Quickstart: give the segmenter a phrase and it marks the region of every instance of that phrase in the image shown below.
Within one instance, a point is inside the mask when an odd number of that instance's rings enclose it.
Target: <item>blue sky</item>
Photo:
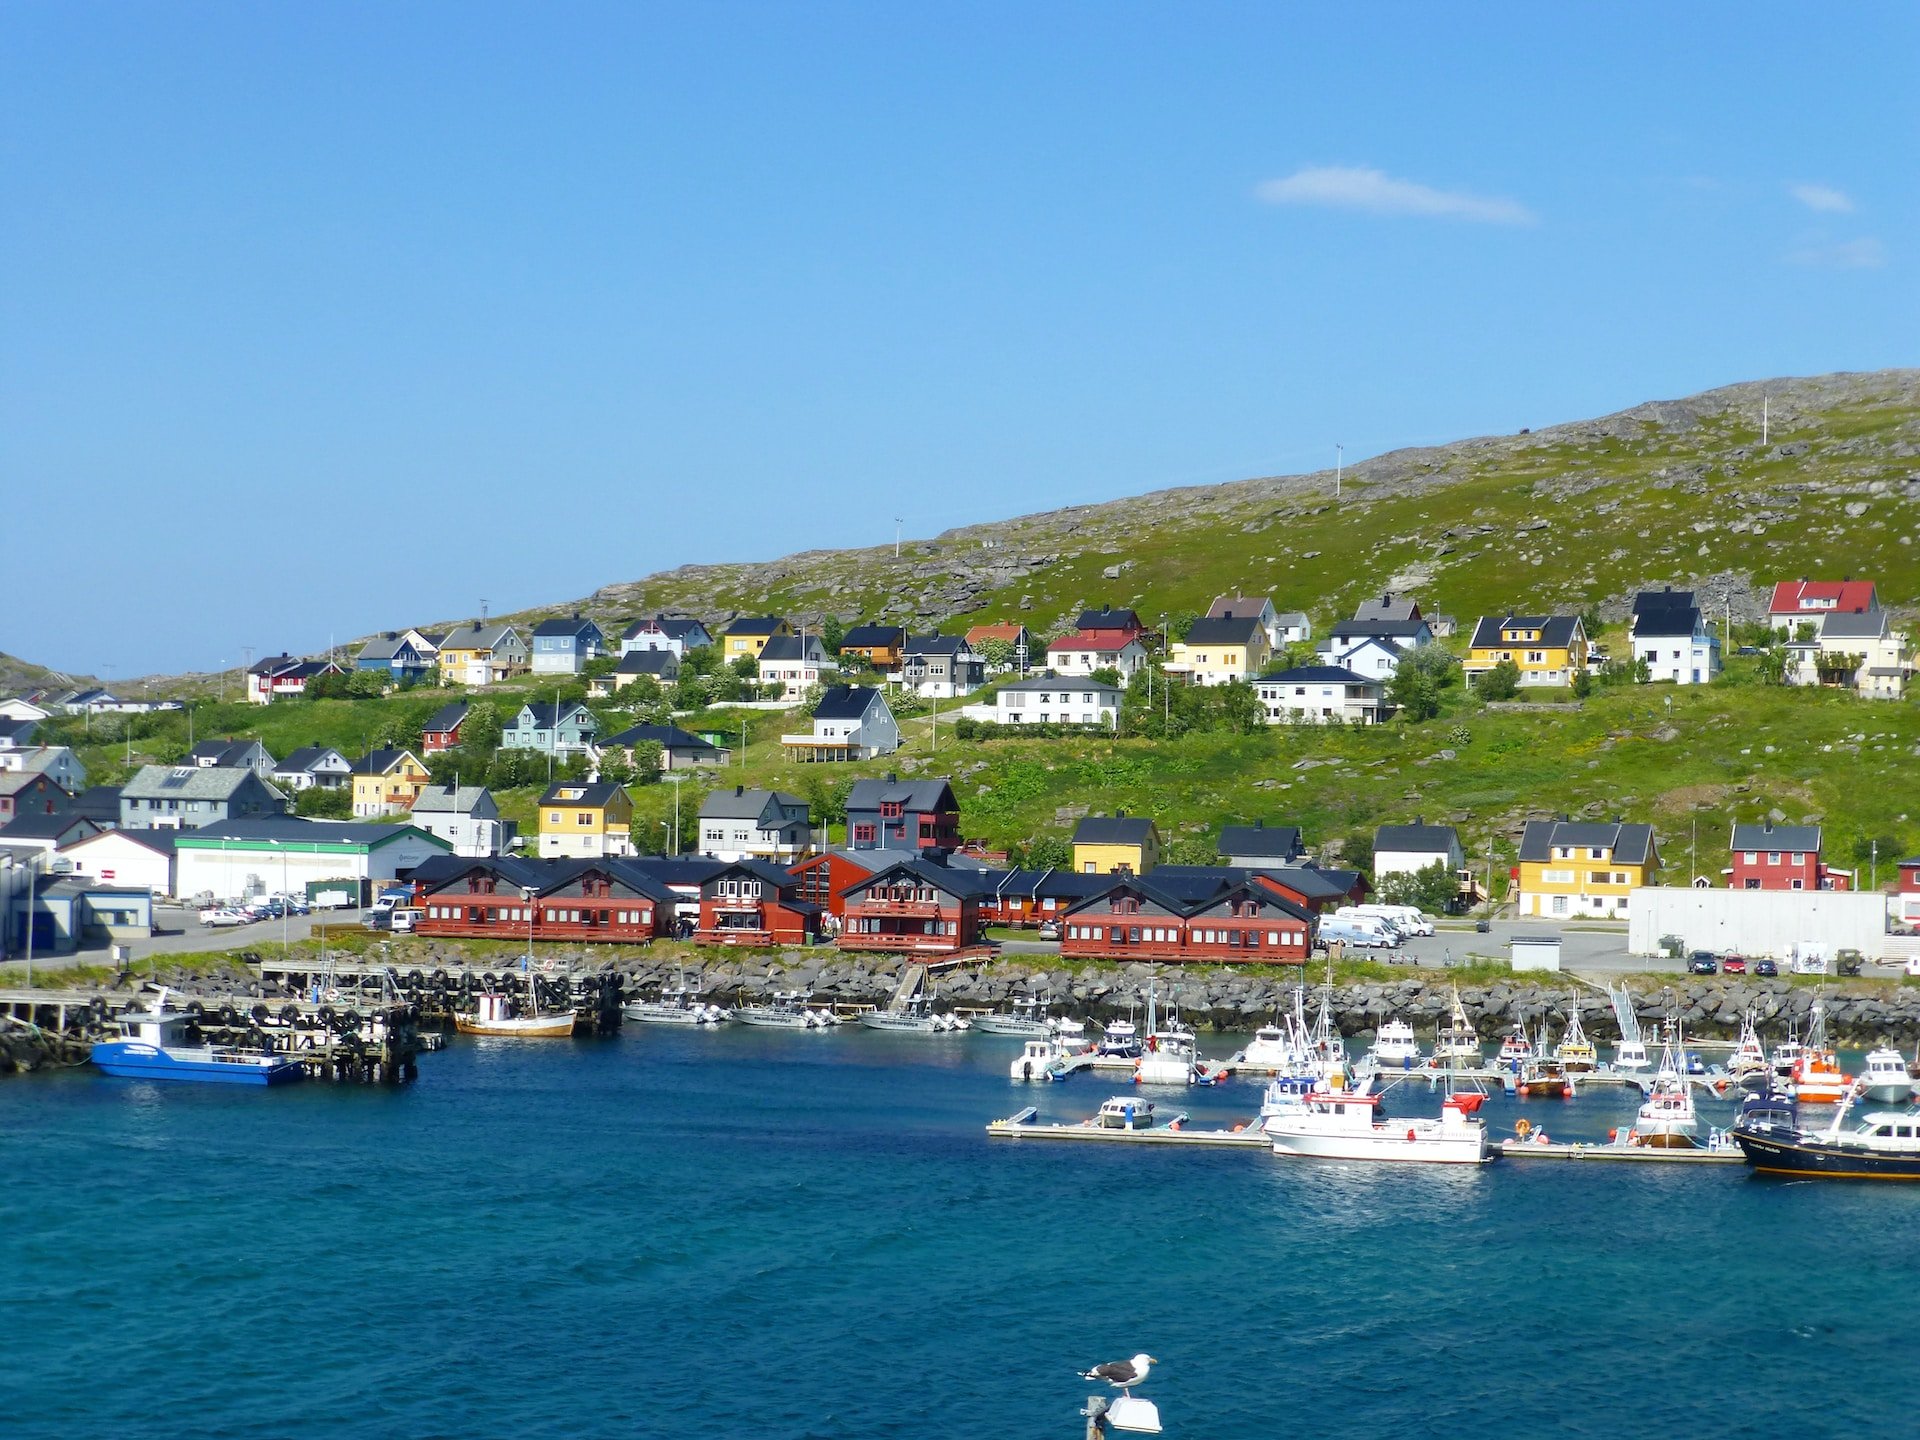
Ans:
[[[1404,445],[1551,423],[1744,379],[1914,363],[1920,11],[1912,7],[1144,6],[1098,3],[956,5],[18,4],[7,9],[0,52],[0,527],[9,575],[0,650],[109,676],[233,664],[242,648],[308,650],[387,626],[558,602],[668,566],[891,541],[896,515],[911,533],[1167,486],[1303,470]]]

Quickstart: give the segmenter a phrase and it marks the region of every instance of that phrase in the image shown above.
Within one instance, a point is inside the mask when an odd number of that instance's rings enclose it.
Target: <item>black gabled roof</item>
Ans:
[[[423,725],[423,733],[450,733],[463,721],[471,707],[469,701],[463,699],[452,702],[440,708]]]
[[[843,897],[864,889],[884,879],[901,874],[909,875],[949,894],[963,898],[994,894],[993,884],[984,882],[987,872],[951,868],[920,857],[899,856],[839,891]]]
[[[593,808],[603,807],[610,803],[616,793],[623,791],[624,787],[614,782],[596,781],[564,781],[557,781],[543,794],[539,803],[543,807],[551,805],[583,805]],[[579,792],[563,796],[562,792]]]
[[[1248,644],[1263,630],[1258,617],[1253,615],[1227,615],[1219,617],[1203,617],[1193,621],[1183,642],[1187,645],[1237,645]]]
[[[1613,860],[1629,864],[1643,863],[1652,855],[1654,847],[1652,826],[1644,824],[1550,821],[1528,821],[1524,828],[1519,851],[1519,860],[1531,862],[1548,861],[1555,847],[1596,847],[1609,850]]]
[[[1301,827],[1288,825],[1268,826],[1263,821],[1250,825],[1222,826],[1217,849],[1223,855],[1242,854],[1291,859],[1302,853],[1303,845]]]
[[[1344,666],[1328,665],[1304,665],[1266,673],[1256,677],[1256,683],[1372,685],[1377,686],[1382,682],[1361,675]]]
[[[952,657],[971,650],[964,638],[932,633],[918,636],[909,636],[903,648],[903,655],[941,655]]]
[[[1155,828],[1151,818],[1119,814],[1114,816],[1088,816],[1080,819],[1073,836],[1073,843],[1143,845]]]
[[[536,636],[552,637],[557,636],[577,636],[592,631],[598,634],[598,627],[594,622],[577,616],[544,620],[536,625],[531,633]]]
[[[1178,893],[1155,883],[1155,875],[1144,877],[1121,875],[1112,877],[1113,883],[1098,891],[1083,896],[1063,912],[1067,916],[1071,916],[1112,897],[1115,893],[1127,892],[1174,915],[1185,916],[1190,903]],[[1209,894],[1218,894],[1216,889]]]
[[[906,627],[880,624],[860,624],[846,631],[842,638],[841,648],[899,647],[905,641],[907,634]]]
[[[898,800],[907,812],[928,813],[958,808],[949,780],[943,777],[902,781],[894,774],[881,778],[864,778],[855,782],[848,793],[844,808],[850,812],[876,809],[884,801]]]
[[[816,719],[857,719],[864,716],[876,697],[884,699],[876,689],[860,686],[834,685],[825,689],[811,716]]]
[[[629,652],[620,658],[615,667],[615,673],[626,675],[662,675],[678,671],[680,662],[670,649],[640,649]]]
[[[675,857],[643,855],[622,858],[624,864],[641,870],[663,884],[699,886],[729,867],[729,863],[709,857],[692,855]]]
[[[1416,823],[1404,825],[1382,825],[1375,830],[1374,851],[1426,853],[1450,853],[1458,844],[1457,830],[1452,826]]]
[[[1129,608],[1104,607],[1097,610],[1092,609],[1082,610],[1075,623],[1078,630],[1107,630],[1120,629],[1143,630],[1144,626],[1136,612]]]
[[[1565,649],[1573,643],[1575,629],[1580,625],[1579,617],[1563,615],[1526,616],[1511,615],[1504,617],[1483,616],[1478,621],[1470,644],[1472,648],[1492,648],[1507,644],[1521,645],[1535,643],[1543,647]],[[1503,640],[1501,631],[1515,628],[1539,631],[1540,638],[1533,642],[1520,641],[1510,642]]]
[[[740,616],[729,623],[724,632],[728,636],[749,635],[771,635],[787,622],[782,617],[770,616]]]
[[[701,737],[673,725],[638,724],[600,741],[602,747],[629,747],[647,741],[658,743],[666,750],[676,750],[717,753],[718,748]]]
[[[84,790],[74,800],[67,813],[81,815],[110,827],[117,827],[120,819],[121,805],[121,786],[95,785]]]
[[[1424,620],[1376,619],[1367,621],[1351,620],[1339,622],[1330,629],[1329,636],[1335,639],[1376,638],[1386,639],[1412,638],[1431,628]]]
[[[782,890],[792,889],[797,883],[789,868],[758,859],[750,857],[735,861],[721,862],[718,868],[702,882],[702,886],[727,875],[737,873],[749,875]]]
[[[1821,827],[1817,825],[1794,826],[1765,823],[1738,823],[1733,826],[1730,848],[1735,851],[1776,851],[1818,853],[1822,847]]]
[[[649,631],[653,631],[674,639],[683,641],[696,630],[706,633],[704,625],[696,619],[685,617],[669,617],[659,613],[649,619],[644,617],[631,622],[622,633],[622,638],[631,639]]]

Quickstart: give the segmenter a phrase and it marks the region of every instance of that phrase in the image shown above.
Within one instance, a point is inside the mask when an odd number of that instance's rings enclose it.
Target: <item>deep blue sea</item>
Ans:
[[[630,1028],[611,1040],[451,1043],[408,1088],[305,1086],[269,1091],[117,1081],[83,1070],[0,1082],[0,1437],[278,1437],[1080,1437],[1081,1368],[1144,1350],[1161,1360],[1148,1387],[1172,1437],[1675,1436],[1859,1437],[1913,1434],[1920,1189],[1759,1180],[1739,1168],[1505,1162],[1473,1170],[1304,1165],[1250,1152],[988,1141],[981,1126],[1026,1104],[1078,1120],[1116,1089],[1106,1078],[1017,1087],[1005,1077],[1017,1040],[838,1033]],[[1501,1134],[1523,1113],[1565,1138],[1596,1138],[1632,1117],[1630,1093],[1599,1090],[1574,1102],[1492,1100],[1485,1114]],[[1251,1116],[1256,1084],[1154,1095],[1208,1123]],[[1415,1091],[1400,1113],[1437,1113],[1437,1099]]]

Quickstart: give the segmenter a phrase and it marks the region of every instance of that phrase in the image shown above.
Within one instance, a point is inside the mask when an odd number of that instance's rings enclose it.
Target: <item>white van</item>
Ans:
[[[1397,935],[1376,917],[1335,915],[1321,920],[1318,932],[1319,943],[1323,946],[1338,942],[1357,948],[1394,948],[1399,943]]]
[[[1387,920],[1403,933],[1408,935],[1431,936],[1435,933],[1435,922],[1416,907],[1375,903],[1370,903],[1351,907],[1343,907],[1343,913],[1347,910],[1363,915],[1375,915]]]
[[[1383,931],[1395,945],[1403,942],[1409,932],[1403,922],[1359,906],[1342,906],[1333,912],[1336,918],[1367,928]]]

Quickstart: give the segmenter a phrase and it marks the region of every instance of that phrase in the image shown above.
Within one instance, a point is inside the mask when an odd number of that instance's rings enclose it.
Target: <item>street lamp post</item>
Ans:
[[[530,984],[533,971],[533,952],[535,908],[534,903],[538,893],[536,888],[524,885],[521,892],[528,909],[528,946],[526,966]]]

